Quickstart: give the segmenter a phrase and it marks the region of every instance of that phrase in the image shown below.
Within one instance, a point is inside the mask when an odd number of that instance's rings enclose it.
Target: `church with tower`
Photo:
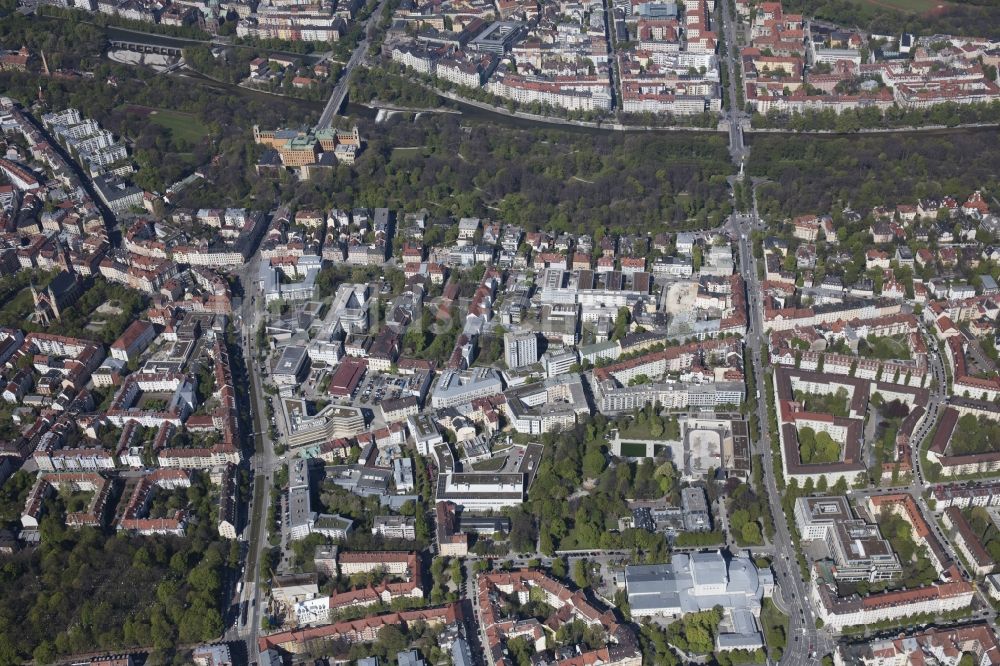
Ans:
[[[62,310],[71,305],[79,298],[83,291],[81,276],[74,270],[67,248],[58,241],[58,256],[62,269],[44,291],[37,289],[33,283],[31,289],[34,305],[34,320],[46,326],[61,319]]]

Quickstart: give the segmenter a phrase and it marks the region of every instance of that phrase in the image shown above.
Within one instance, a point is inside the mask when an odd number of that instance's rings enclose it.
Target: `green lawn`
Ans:
[[[760,620],[764,631],[765,641],[774,659],[778,661],[786,646],[789,621],[788,616],[781,612],[770,598],[763,599]]]
[[[175,141],[186,141],[192,143],[196,143],[202,140],[208,132],[208,128],[192,114],[174,110],[148,107],[137,105],[128,105],[128,110],[148,113],[148,120],[170,130],[172,137]]]
[[[903,12],[909,13],[922,14],[930,11],[940,6],[948,6],[947,2],[938,2],[934,0],[863,0],[864,4],[868,4],[877,7],[893,9]]]
[[[903,335],[869,338],[859,341],[859,355],[882,360],[907,360],[911,359],[908,336]]]
[[[174,139],[197,143],[208,133],[208,129],[192,114],[169,110],[157,109],[150,114],[150,120],[170,130]]]
[[[654,437],[647,423],[640,424],[636,420],[632,420],[627,427],[621,429],[619,434],[621,439],[650,440],[661,439],[657,437]]]
[[[480,472],[496,472],[503,468],[507,461],[507,456],[501,456],[480,461],[472,465],[473,469]]]
[[[67,513],[82,512],[86,510],[92,500],[94,493],[86,491],[68,491],[59,493],[64,501]]]

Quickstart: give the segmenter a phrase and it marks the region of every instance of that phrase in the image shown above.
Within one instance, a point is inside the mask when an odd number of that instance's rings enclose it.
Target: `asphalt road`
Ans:
[[[725,116],[729,122],[730,153],[735,164],[741,166],[746,156],[747,151],[743,139],[743,122],[746,115],[743,110],[737,106],[737,88],[743,84],[740,72],[739,47],[736,41],[735,20],[732,3],[727,0],[722,3],[723,30],[726,46],[726,62],[729,74],[729,91],[730,109],[724,111]]]
[[[250,554],[246,558],[247,565],[244,575],[244,586],[240,601],[252,602],[247,614],[246,625],[237,622],[235,633],[238,637],[246,641],[249,659],[254,662],[257,656],[257,639],[259,634],[265,594],[263,590],[265,581],[259,577],[261,555],[268,544],[267,516],[273,472],[280,463],[274,452],[273,443],[267,435],[267,427],[264,421],[265,409],[261,383],[262,379],[257,367],[256,352],[256,332],[265,312],[263,298],[256,280],[261,259],[259,251],[238,274],[244,292],[242,304],[236,323],[240,331],[250,387],[254,449],[251,465],[255,485],[253,496],[259,498],[259,506],[253,506],[249,514],[248,522],[256,523],[248,526]]]
[[[769,436],[766,402],[763,398],[757,401],[758,416],[761,427],[761,440],[755,443],[755,452],[760,454],[763,461],[764,482],[776,530],[773,541],[775,554],[772,565],[785,609],[789,612],[789,624],[786,647],[781,659],[782,664],[806,664],[811,654],[822,655],[833,651],[833,640],[829,634],[816,628],[816,617],[808,600],[808,584],[803,580],[781,502],[781,495],[776,485]],[[763,312],[761,287],[757,278],[756,262],[751,249],[751,230],[761,227],[761,222],[755,212],[747,216],[733,216],[729,222],[739,238],[740,271],[746,284],[748,297],[749,325],[746,343],[749,347],[758,388],[763,392],[768,389],[760,352],[763,340]]]
[[[349,87],[351,74],[355,68],[362,60],[370,45],[368,34],[381,15],[385,0],[380,0],[365,24],[365,34],[345,66],[339,82],[335,86],[327,103],[315,127],[316,130],[328,128],[342,106]]]

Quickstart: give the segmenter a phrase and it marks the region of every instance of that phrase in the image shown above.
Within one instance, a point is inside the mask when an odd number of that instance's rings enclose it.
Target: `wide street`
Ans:
[[[253,507],[253,516],[257,521],[255,528],[258,539],[250,546],[254,550],[253,569],[245,574],[255,582],[247,587],[255,588],[257,593],[253,599],[252,608],[248,614],[249,636],[248,654],[256,656],[256,636],[260,626],[260,610],[262,602],[260,571],[260,559],[267,541],[267,529],[266,520],[270,495],[271,475],[274,465],[273,441],[264,436],[267,427],[263,420],[265,411],[261,389],[260,378],[255,367],[256,361],[254,347],[259,319],[263,308],[254,307],[258,290],[256,274],[260,258],[259,252],[253,261],[248,264],[247,273],[240,277],[244,289],[244,295],[242,312],[244,341],[244,352],[250,378],[250,393],[255,431],[254,438],[255,447],[253,465],[255,484],[263,484],[263,492],[259,494],[255,486],[254,497],[262,497],[263,505]]]
[[[253,450],[250,467],[254,480],[252,498],[247,517],[245,532],[249,550],[244,561],[242,592],[236,602],[239,609],[235,618],[235,625],[231,625],[226,634],[228,640],[246,640],[248,657],[252,663],[257,657],[257,639],[260,629],[265,597],[264,588],[266,581],[260,574],[261,556],[268,544],[267,520],[273,472],[281,462],[275,454],[273,443],[267,435],[265,400],[261,384],[263,374],[258,366],[258,352],[256,348],[256,333],[264,317],[265,309],[257,278],[261,258],[258,251],[239,273],[240,282],[243,288],[243,300],[235,323],[240,332],[242,348],[248,376],[251,417]],[[245,601],[248,606],[245,624],[241,611]]]
[[[738,105],[739,96],[737,92],[742,80],[740,74],[739,48],[736,39],[736,25],[731,2],[722,2],[723,30],[725,38],[726,53],[725,57],[729,75],[729,110],[723,110],[729,125],[730,154],[735,164],[742,169],[742,165],[748,152],[743,140],[743,123],[746,117],[745,113]]]
[[[760,455],[763,462],[764,482],[776,531],[773,540],[775,557],[772,565],[783,606],[789,615],[789,629],[786,649],[781,658],[783,664],[803,664],[809,660],[812,653],[822,655],[833,651],[833,641],[827,632],[816,629],[816,618],[808,598],[808,585],[802,579],[795,550],[781,504],[781,494],[776,485],[768,429],[768,417],[764,392],[768,386],[761,356],[761,346],[765,339],[763,335],[763,307],[761,286],[757,278],[756,260],[752,253],[751,232],[763,226],[755,211],[749,215],[734,215],[729,222],[739,238],[739,261],[748,296],[749,326],[746,341],[751,357],[759,395],[757,402],[758,418],[761,425],[761,437],[754,447],[754,452]]]

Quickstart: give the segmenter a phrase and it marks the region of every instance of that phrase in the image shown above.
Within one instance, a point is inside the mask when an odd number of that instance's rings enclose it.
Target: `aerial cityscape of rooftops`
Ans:
[[[0,0],[0,665],[203,666],[741,666],[1000,666],[1000,13],[995,4],[928,0],[432,0]]]

